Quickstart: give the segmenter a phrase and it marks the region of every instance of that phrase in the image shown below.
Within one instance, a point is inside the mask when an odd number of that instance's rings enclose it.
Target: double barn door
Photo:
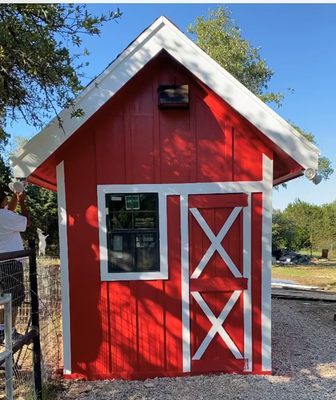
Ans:
[[[183,371],[188,372],[202,372],[231,371],[238,372],[249,368],[248,351],[250,340],[247,333],[250,322],[250,315],[245,312],[249,309],[248,278],[248,268],[250,254],[247,254],[246,241],[250,224],[246,214],[248,203],[248,195],[241,193],[231,194],[191,195],[181,198],[182,297],[183,345]]]

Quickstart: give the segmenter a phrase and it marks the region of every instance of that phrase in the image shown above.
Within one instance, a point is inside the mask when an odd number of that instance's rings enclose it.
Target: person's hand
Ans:
[[[26,198],[26,193],[24,192],[19,193],[18,194],[17,193],[18,197],[20,203],[24,203]]]

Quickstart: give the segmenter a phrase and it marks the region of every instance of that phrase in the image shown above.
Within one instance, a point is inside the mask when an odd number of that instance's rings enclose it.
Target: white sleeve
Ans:
[[[7,229],[17,232],[23,232],[26,230],[27,226],[27,218],[24,216],[16,213],[12,211],[9,211],[6,215],[6,225]]]

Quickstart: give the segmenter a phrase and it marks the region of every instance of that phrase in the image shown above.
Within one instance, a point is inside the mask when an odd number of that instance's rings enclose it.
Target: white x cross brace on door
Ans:
[[[243,277],[232,260],[223,247],[221,243],[242,209],[242,207],[235,207],[219,232],[216,236],[211,229],[197,208],[191,208],[190,210],[192,214],[199,224],[207,236],[211,243],[210,247],[209,247],[191,276],[192,279],[196,279],[199,277],[215,251],[217,251],[232,273],[234,277],[238,278]]]
[[[210,260],[215,251],[217,251],[236,279],[242,277],[242,275],[222,245],[223,240],[241,211],[243,207],[235,207],[225,222],[217,235],[215,235],[197,208],[191,208],[190,211],[210,241],[211,244],[192,274],[190,279],[197,279],[201,274]],[[236,345],[223,327],[223,323],[234,306],[238,299],[242,291],[235,290],[217,318],[215,316],[198,291],[190,292],[204,313],[212,324],[212,326],[205,337],[192,359],[199,360],[202,356],[210,344],[216,333],[219,334],[224,342],[228,347],[236,359],[242,359],[243,357]]]
[[[214,337],[217,332],[226,344],[237,360],[238,359],[242,359],[243,357],[237,347],[223,327],[223,323],[237,301],[241,293],[241,290],[234,291],[229,300],[226,304],[218,317],[216,318],[202,297],[199,292],[190,292],[212,324],[212,326],[201,344],[193,357],[193,360],[199,360],[202,356]]]

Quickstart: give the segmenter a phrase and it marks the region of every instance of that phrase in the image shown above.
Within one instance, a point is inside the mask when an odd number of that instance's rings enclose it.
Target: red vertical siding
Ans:
[[[184,68],[171,60],[168,62],[159,58],[141,72],[93,117],[88,123],[95,132],[97,160],[97,175],[98,183],[170,183],[201,182],[241,180],[245,181],[262,179],[262,153],[272,155],[261,139],[260,133],[235,113],[232,109],[207,88],[198,83]],[[157,104],[157,88],[159,84],[188,83],[190,93],[190,109],[158,109]]]
[[[252,303],[252,313],[253,317],[252,326],[253,352],[252,357],[253,361],[252,370],[256,373],[262,373],[262,366],[261,347],[262,343],[261,322],[261,293],[262,271],[262,193],[254,193],[252,196],[252,206],[251,204],[252,216],[251,222],[252,230],[252,245],[251,252],[252,250],[251,277]]]
[[[96,201],[96,190],[95,186],[96,178],[94,143],[92,132],[88,132],[80,137],[77,144],[76,157],[69,154],[65,161],[66,200],[68,216],[68,247],[69,269],[70,299],[71,343],[72,369],[78,373],[87,376],[95,373],[100,355],[102,340],[102,318],[100,310],[101,299],[100,294],[100,276],[98,250],[97,208]],[[85,164],[92,167],[87,169],[83,178],[83,170],[78,167],[78,159],[85,160]]]
[[[95,138],[95,148],[97,164],[91,168],[96,168],[99,181],[111,184],[119,183],[126,181],[126,159],[125,155],[126,151],[124,129],[124,117],[122,112],[113,112],[109,115],[105,112],[104,118],[95,120],[94,126]],[[96,139],[99,131],[99,140]]]
[[[180,183],[243,180],[262,180],[262,152],[269,152],[255,131],[212,92],[203,86],[182,67],[171,59],[169,63],[159,57],[134,78],[81,128],[62,149],[65,161],[67,209],[70,223],[68,227],[69,253],[72,371],[87,377],[132,377],[151,374],[155,375],[180,373],[182,369],[181,279],[179,198],[173,196],[168,199],[168,237],[169,279],[165,281],[100,282],[99,247],[97,224],[97,184],[168,183]],[[185,110],[158,110],[156,92],[158,84],[187,83],[190,89],[190,108]],[[261,223],[261,201],[258,195],[253,197],[253,227],[253,285],[254,313],[259,319],[260,309],[260,243],[258,230]],[[242,218],[240,217],[223,242],[238,267],[242,269],[241,247],[236,246],[236,236],[241,234]],[[216,231],[228,214],[205,211]],[[243,343],[242,333],[234,330],[235,322],[230,315],[226,322],[228,331],[242,347]],[[192,240],[201,240],[203,250],[209,246],[209,241],[195,227]],[[212,306],[218,313],[227,293],[214,298]],[[260,328],[254,321],[253,332],[257,344],[260,336]],[[209,328],[209,322],[206,318],[199,323],[205,330]],[[254,369],[258,371],[260,355],[256,353]],[[203,255],[196,252],[192,255],[194,262]],[[234,307],[242,308],[242,297]],[[217,344],[221,346],[220,339],[216,338]],[[217,253],[214,257],[219,262]]]
[[[180,236],[176,234],[180,226],[180,216],[179,212],[180,206],[180,201],[179,196],[169,196],[167,205],[169,218],[168,221],[168,254],[169,276],[169,280],[164,282],[164,295],[165,323],[165,370],[178,372],[182,370],[182,355],[181,351],[182,345],[182,336],[175,333],[182,332],[182,313],[181,290],[181,257],[180,246],[181,248]]]

